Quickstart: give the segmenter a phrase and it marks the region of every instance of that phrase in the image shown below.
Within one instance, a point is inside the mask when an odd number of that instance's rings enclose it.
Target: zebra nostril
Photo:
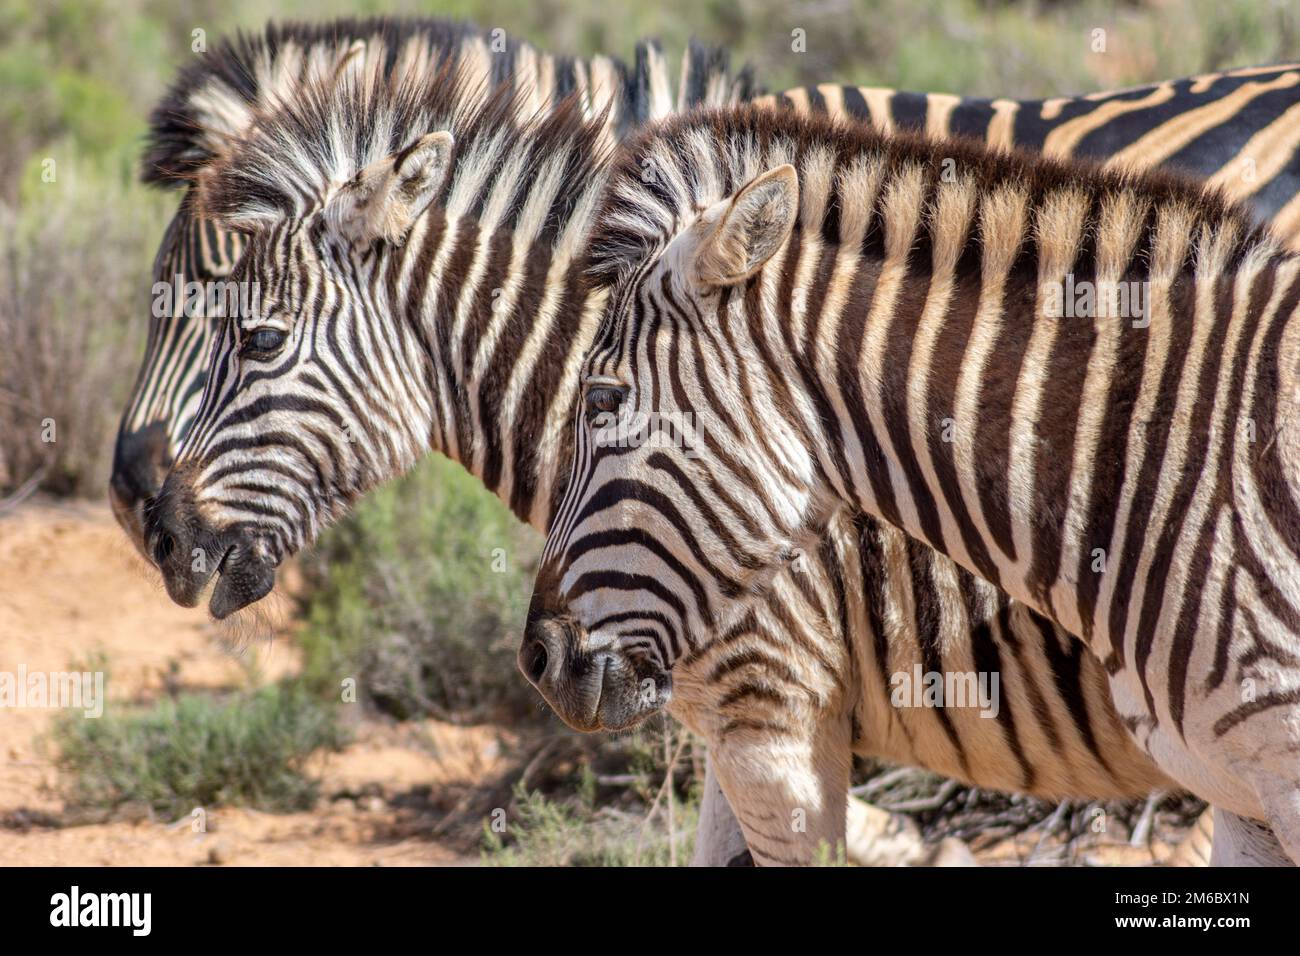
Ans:
[[[530,658],[527,673],[530,680],[535,684],[539,684],[545,672],[548,661],[547,649],[542,641],[535,641],[530,651]]]
[[[155,559],[159,565],[164,563],[173,550],[175,545],[175,541],[172,535],[164,531],[159,534],[155,547]]]

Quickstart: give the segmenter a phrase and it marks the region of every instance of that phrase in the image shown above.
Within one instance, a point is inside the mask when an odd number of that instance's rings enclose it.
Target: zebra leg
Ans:
[[[1210,864],[1216,866],[1289,866],[1295,865],[1267,824],[1215,808],[1214,813],[1213,836]]]
[[[903,815],[889,813],[849,794],[847,801],[846,856],[849,862],[859,866],[890,866],[921,865],[931,862],[935,849],[924,842],[916,825]],[[697,867],[721,867],[754,866],[753,857],[746,844],[744,834],[718,782],[710,756],[706,756],[706,774],[691,865]],[[964,856],[957,865],[967,865],[968,861]]]
[[[739,822],[756,865],[806,865],[818,862],[824,853],[831,862],[844,852],[850,761],[847,721],[837,723],[834,731],[808,741],[753,728],[735,729],[709,748],[720,785]]]
[[[717,780],[710,754],[706,755],[704,789],[699,813],[694,852],[691,865],[697,867],[753,866],[753,860],[740,825]]]
[[[1269,819],[1272,839],[1284,853],[1280,860],[1269,865],[1300,865],[1300,772],[1284,775],[1272,775],[1262,780],[1257,778],[1256,787]]]
[[[848,862],[863,867],[924,866],[977,866],[968,849],[956,839],[937,846],[926,843],[915,823],[905,816],[886,811],[849,794],[847,798],[847,824],[845,838],[845,855]],[[754,866],[754,859],[745,842],[744,834],[723,793],[711,766],[707,766],[692,866],[715,867]],[[1207,838],[1201,857],[1189,862],[1179,862],[1170,865],[1207,865],[1210,844]]]

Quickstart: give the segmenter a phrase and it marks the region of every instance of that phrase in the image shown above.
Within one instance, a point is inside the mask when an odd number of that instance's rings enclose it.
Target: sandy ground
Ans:
[[[323,797],[316,811],[286,815],[222,808],[208,813],[201,833],[190,818],[171,824],[145,819],[71,825],[57,790],[58,777],[42,740],[55,712],[44,708],[0,708],[0,864],[67,865],[422,865],[478,862],[462,833],[449,842],[432,836],[449,813],[468,800],[476,785],[502,771],[503,736],[493,728],[461,728],[431,721],[395,727],[368,720],[356,724],[351,746],[318,762]],[[79,670],[92,654],[101,652],[110,663],[107,700],[142,702],[174,690],[245,686],[250,666],[271,680],[299,666],[291,637],[283,627],[264,622],[235,634],[208,620],[204,613],[174,606],[102,505],[30,500],[0,520],[0,672]]]

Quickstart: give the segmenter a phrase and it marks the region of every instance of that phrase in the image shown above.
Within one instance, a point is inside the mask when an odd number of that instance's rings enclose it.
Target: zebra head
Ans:
[[[145,355],[118,431],[109,497],[120,524],[145,555],[143,511],[157,494],[197,411],[203,392],[211,344],[221,325],[198,307],[219,292],[239,257],[244,239],[198,212],[192,183],[230,144],[250,133],[257,117],[296,97],[301,89],[335,76],[340,70],[372,65],[383,78],[435,76],[454,61],[465,77],[486,89],[511,88],[523,113],[549,111],[576,94],[588,119],[600,119],[604,138],[611,141],[643,123],[673,111],[667,62],[656,42],[639,41],[634,66],[604,55],[584,60],[548,54],[523,41],[448,19],[375,17],[307,23],[269,23],[262,32],[222,38],[210,51],[184,68],[150,116],[148,146],[142,167],[143,182],[163,189],[187,188],[155,259],[152,313]],[[681,108],[699,102],[722,103],[749,98],[753,89],[748,69],[731,76],[725,51],[692,43],[683,62]]]
[[[598,273],[604,260],[618,273],[602,328],[586,360],[574,439],[574,461],[570,483],[549,534],[519,656],[520,668],[565,720],[576,729],[615,729],[632,724],[666,702],[674,662],[698,650],[702,634],[722,634],[780,567],[809,538],[810,516],[821,504],[808,499],[814,462],[800,455],[781,382],[747,379],[730,349],[761,350],[773,316],[762,314],[778,270],[763,267],[786,246],[799,209],[799,187],[794,167],[783,162],[766,168],[732,191],[681,173],[678,157],[654,157],[655,183],[647,187],[639,164],[626,157],[607,190],[606,206],[593,243],[593,267]],[[647,202],[656,191],[677,192],[683,203]]]
[[[120,524],[145,557],[144,510],[159,491],[199,408],[212,343],[220,329],[220,320],[239,289],[228,281],[243,248],[244,237],[199,213],[193,183],[198,173],[216,158],[228,141],[247,134],[257,114],[292,94],[296,86],[328,76],[357,54],[357,46],[405,46],[413,59],[427,49],[432,70],[463,48],[482,42],[473,26],[437,20],[341,19],[317,24],[268,24],[263,32],[222,38],[209,53],[184,67],[150,115],[148,143],[140,171],[143,183],[163,190],[184,187],[184,195],[156,253],[145,354],[117,434],[109,486],[110,504]]]
[[[414,135],[408,130],[431,128],[429,115],[367,108],[382,85],[365,69],[351,79],[320,85],[258,128],[200,174],[197,188],[203,214],[244,236],[247,246],[230,279],[238,288],[252,290],[241,312],[223,320],[211,351],[203,400],[170,472],[146,517],[146,539],[173,601],[193,607],[209,582],[219,574],[208,608],[220,619],[263,597],[274,585],[276,567],[368,488],[407,469],[427,448],[431,415],[416,390],[426,381],[425,352],[414,330],[398,327],[393,264],[412,226],[442,189],[452,164],[453,136],[446,130]],[[306,130],[336,152],[329,155],[298,149],[292,134]],[[421,101],[415,94],[402,102],[414,110]],[[455,85],[451,66],[439,83]]]

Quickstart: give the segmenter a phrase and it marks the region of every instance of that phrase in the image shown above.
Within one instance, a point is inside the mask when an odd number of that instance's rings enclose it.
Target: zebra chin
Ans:
[[[664,708],[671,698],[671,674],[646,657],[630,657],[613,644],[594,651],[588,645],[588,634],[572,618],[544,613],[530,614],[518,656],[519,669],[567,725],[581,732],[628,730]]]
[[[161,572],[169,597],[182,607],[196,607],[215,576],[208,607],[213,617],[221,620],[258,601],[274,588],[277,563],[270,556],[265,542],[243,529],[212,530],[196,515],[187,498],[171,492],[165,484],[163,493],[146,508],[144,530],[147,552]]]

